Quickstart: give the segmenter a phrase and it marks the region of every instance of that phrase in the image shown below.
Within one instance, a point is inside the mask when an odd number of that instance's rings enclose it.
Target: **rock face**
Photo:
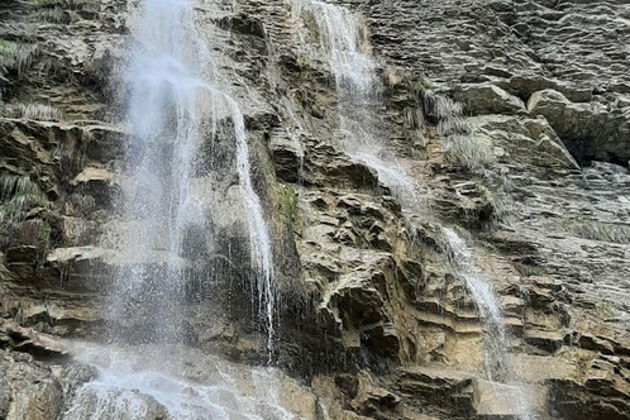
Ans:
[[[621,0],[567,2],[521,1],[400,0],[395,2],[329,1],[332,7],[346,8],[362,22],[359,51],[372,54],[383,90],[371,106],[383,128],[382,143],[418,187],[413,212],[374,169],[344,153],[336,81],[321,45],[324,34],[302,0],[239,0],[235,2],[195,1],[197,30],[208,39],[216,72],[243,109],[255,188],[262,201],[273,242],[278,301],[273,363],[296,379],[281,379],[282,406],[301,419],[437,419],[514,418],[523,415],[510,401],[517,398],[513,385],[488,381],[484,368],[484,320],[462,275],[454,268],[441,226],[450,226],[461,234],[497,298],[508,338],[507,356],[534,416],[543,419],[630,419],[630,171],[630,71],[630,5]],[[124,198],[123,159],[127,150],[121,73],[127,41],[127,2],[123,0],[3,1],[0,14],[0,342],[0,419],[84,418],[98,408],[109,419],[130,391],[141,419],[169,418],[163,404],[139,390],[111,390],[105,405],[94,393],[77,391],[99,374],[58,343],[60,337],[102,342],[103,331],[135,327],[115,324],[107,310],[112,271],[161,264],[160,245],[151,261],[136,261],[118,254],[120,223],[115,202]],[[256,317],[247,258],[249,251],[247,227],[243,220],[230,119],[215,126],[201,152],[213,157],[212,185],[200,185],[215,217],[207,248],[190,251],[185,263],[190,279],[185,307],[187,356],[197,371],[187,377],[201,383],[217,379],[200,373],[209,352],[235,361],[235,371],[268,361],[264,326]]]

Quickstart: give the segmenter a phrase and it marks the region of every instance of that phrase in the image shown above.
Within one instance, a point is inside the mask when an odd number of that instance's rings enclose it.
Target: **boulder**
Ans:
[[[526,113],[525,105],[521,99],[512,95],[496,85],[487,83],[481,84],[465,85],[461,87],[460,95],[466,111],[473,115],[488,114],[507,114],[509,115]]]
[[[578,162],[595,160],[616,162],[626,165],[630,157],[630,110],[626,108],[607,108],[597,103],[579,104],[571,102],[561,93],[551,89],[547,89],[533,93],[528,102],[528,109],[531,114],[544,116],[565,144],[568,149]]]
[[[513,164],[560,168],[579,168],[577,163],[545,118],[521,118],[499,115],[487,115],[467,119],[472,129],[473,142],[485,142],[491,144],[494,153],[499,161]]]

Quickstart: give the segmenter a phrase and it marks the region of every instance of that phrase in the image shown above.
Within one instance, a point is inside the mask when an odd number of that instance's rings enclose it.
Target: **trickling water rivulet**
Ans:
[[[467,287],[476,303],[484,325],[484,360],[485,374],[490,380],[514,386],[516,400],[512,402],[517,406],[517,411],[521,413],[521,419],[529,420],[534,418],[525,392],[517,382],[508,358],[508,336],[503,325],[503,321],[500,309],[491,285],[485,280],[483,271],[476,264],[470,249],[462,238],[453,230],[449,228],[442,228],[450,249],[452,261],[455,268],[464,279]]]
[[[334,76],[337,95],[340,136],[343,150],[353,158],[363,163],[377,172],[380,180],[389,188],[407,210],[417,210],[416,184],[407,175],[391,152],[384,147],[382,139],[385,133],[383,125],[381,96],[383,86],[376,72],[376,63],[369,53],[366,35],[359,17],[342,7],[315,0],[295,0],[293,7],[299,18],[304,19],[305,14],[314,19],[317,25],[319,44],[316,48],[307,47],[307,52],[313,57],[326,59]],[[308,24],[302,30],[302,45],[307,46]]]
[[[383,122],[380,118],[380,97],[383,87],[376,72],[377,65],[366,49],[367,41],[358,16],[339,6],[315,0],[294,0],[294,8],[304,21],[301,42],[306,46],[308,54],[314,59],[327,60],[334,76],[338,102],[339,126],[342,133],[342,145],[345,152],[375,170],[384,184],[389,187],[407,212],[414,213],[419,210],[415,182],[405,174],[404,170],[383,144],[381,139],[384,133]],[[453,255],[453,263],[464,278],[484,320],[487,339],[484,359],[486,375],[492,381],[503,383],[512,390],[518,401],[514,401],[522,418],[531,419],[528,400],[523,390],[516,385],[507,357],[508,347],[507,336],[503,326],[501,314],[491,287],[483,279],[483,274],[473,261],[473,256],[463,240],[453,230],[445,229],[445,235]],[[452,143],[466,141],[463,137],[467,131],[462,115],[462,108],[445,98],[429,96],[427,100],[432,101],[431,108],[435,108],[439,119],[438,134]],[[308,23],[310,19],[315,22],[319,46],[309,48],[309,39],[314,38]]]

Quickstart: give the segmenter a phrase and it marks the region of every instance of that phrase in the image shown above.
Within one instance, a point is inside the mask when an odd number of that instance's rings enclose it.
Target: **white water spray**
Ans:
[[[236,152],[236,164],[249,235],[252,268],[256,270],[259,310],[267,325],[270,350],[274,331],[273,264],[271,242],[260,201],[252,186],[249,156],[243,116],[238,105],[217,81],[213,69],[205,66],[210,61],[206,47],[196,32],[192,5],[186,0],[144,0],[131,21],[131,34],[134,40],[124,81],[129,96],[128,123],[131,132],[127,156],[121,229],[120,260],[124,268],[118,269],[116,290],[111,298],[111,312],[115,322],[111,340],[118,343],[141,342],[140,346],[122,352],[99,346],[96,360],[85,360],[98,368],[98,377],[79,388],[64,418],[69,419],[98,418],[143,418],[163,416],[162,410],[172,419],[295,419],[293,415],[270,400],[268,393],[271,383],[259,390],[261,395],[245,395],[230,375],[212,378],[212,385],[194,384],[175,375],[183,375],[185,348],[171,348],[169,343],[180,343],[186,340],[183,315],[186,298],[187,277],[195,262],[188,259],[190,250],[207,248],[206,219],[213,216],[196,187],[204,177],[209,164],[203,161],[202,146],[207,139],[214,139],[219,121],[224,120],[232,123]],[[118,331],[120,325],[127,326],[122,333]],[[265,369],[255,375],[267,375]],[[103,363],[103,356],[112,362]]]
[[[274,393],[281,380],[291,381],[275,368],[254,368],[239,366],[213,356],[206,356],[176,348],[160,346],[163,354],[160,359],[147,360],[142,351],[155,352],[150,348],[107,348],[78,345],[80,350],[74,357],[97,368],[98,378],[78,388],[61,419],[66,420],[101,419],[130,419],[167,418],[175,420],[203,420],[207,419],[228,420],[298,420],[298,416],[283,406],[281,398]],[[164,363],[173,353],[181,353],[196,376],[202,375],[205,385],[175,376],[174,372],[162,369]]]

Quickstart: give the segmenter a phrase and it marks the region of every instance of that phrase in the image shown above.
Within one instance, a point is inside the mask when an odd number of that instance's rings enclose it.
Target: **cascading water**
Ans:
[[[453,230],[449,228],[443,228],[444,236],[448,243],[450,249],[452,262],[455,268],[465,281],[467,288],[473,296],[484,324],[484,356],[485,374],[492,381],[508,384],[514,388],[517,400],[512,402],[517,405],[517,410],[523,420],[533,420],[534,418],[526,393],[518,384],[508,358],[508,336],[503,325],[501,311],[491,286],[484,278],[484,273],[475,262],[470,249],[462,238]]]
[[[127,341],[130,333],[145,341],[164,341],[181,340],[182,329],[179,306],[182,302],[188,265],[182,251],[185,231],[199,224],[201,210],[193,189],[195,157],[203,136],[203,122],[211,114],[208,105],[210,96],[201,79],[203,71],[199,64],[199,57],[204,55],[203,45],[198,41],[193,30],[192,11],[184,0],[146,0],[140,14],[132,21],[131,28],[135,44],[131,51],[125,82],[129,96],[128,121],[130,132],[124,190],[121,261],[131,262],[117,272],[117,286],[112,295],[114,320],[127,324],[133,331],[116,336],[116,341]]]
[[[196,34],[192,6],[185,0],[145,0],[142,10],[134,19],[131,26],[136,45],[131,51],[126,81],[129,93],[129,124],[131,131],[125,199],[128,203],[124,212],[126,223],[122,249],[127,259],[140,259],[141,263],[119,273],[117,290],[114,296],[117,319],[141,323],[151,335],[163,338],[179,338],[182,330],[178,307],[182,302],[190,263],[186,261],[186,249],[205,246],[201,243],[195,244],[191,230],[204,230],[203,222],[208,216],[203,200],[194,190],[200,180],[195,168],[201,164],[198,157],[204,137],[212,138],[220,119],[231,119],[236,143],[236,164],[249,235],[252,267],[257,273],[257,299],[261,316],[266,321],[270,347],[273,336],[273,317],[275,302],[272,285],[273,269],[271,242],[260,201],[252,186],[249,158],[243,116],[237,103],[217,86],[213,70],[201,64],[210,62],[205,46]],[[150,265],[145,263],[153,258],[158,260]],[[140,228],[128,230],[130,224]]]
[[[344,139],[343,146],[346,153],[377,171],[380,179],[391,189],[407,212],[418,212],[416,184],[405,173],[396,160],[388,152],[379,140],[382,133],[382,121],[378,119],[379,97],[382,87],[375,71],[376,65],[369,55],[360,48],[366,44],[361,41],[361,25],[357,16],[338,6],[315,0],[296,0],[295,7],[299,16],[307,14],[316,22],[320,47],[307,50],[314,59],[322,57],[328,61],[336,83],[340,124]],[[483,279],[483,273],[477,266],[469,249],[461,238],[452,229],[443,229],[451,250],[454,264],[463,277],[478,306],[485,323],[486,349],[484,360],[486,374],[491,381],[506,383],[511,388],[515,390],[517,409],[523,419],[533,419],[527,396],[519,386],[515,385],[512,370],[507,359],[508,345],[500,311],[491,287]],[[450,143],[466,141],[467,127],[462,117],[463,110],[459,105],[443,97],[428,95],[426,99],[431,102],[430,109],[434,109],[439,120],[438,129],[440,136],[448,139]],[[302,44],[308,45],[308,24],[304,24],[306,29],[302,33]]]
[[[237,142],[237,164],[239,176],[241,183],[241,190],[246,212],[250,239],[251,257],[252,262],[258,274],[257,281],[259,312],[265,318],[267,329],[267,348],[271,358],[274,335],[274,313],[276,304],[275,291],[272,284],[273,276],[273,266],[271,242],[263,215],[262,207],[252,185],[249,161],[249,153],[246,141],[244,119],[236,102],[229,97],[225,97],[230,109]]]
[[[343,140],[342,147],[351,157],[362,162],[377,172],[381,180],[401,202],[407,211],[417,210],[416,184],[407,175],[393,154],[384,147],[380,139],[384,133],[382,120],[379,116],[381,112],[382,102],[379,98],[383,88],[376,72],[376,64],[368,52],[363,50],[368,43],[361,39],[365,34],[358,16],[339,6],[315,0],[295,0],[294,8],[299,18],[304,19],[303,15],[307,14],[315,20],[319,36],[319,46],[307,50],[310,55],[316,58],[322,57],[327,60],[335,79],[338,103],[339,126]],[[301,44],[307,45],[306,27],[302,32]]]
[[[77,354],[98,369],[98,377],[76,391],[75,402],[64,415],[68,419],[99,418],[148,418],[153,410],[164,410],[171,419],[203,418],[232,419],[295,419],[267,396],[271,381],[260,395],[241,391],[229,375],[220,375],[208,386],[196,384],[178,377],[190,360],[185,357],[186,349],[173,346],[187,341],[183,316],[190,274],[198,268],[193,253],[195,249],[207,247],[207,219],[212,218],[211,205],[198,186],[213,181],[207,170],[212,164],[203,161],[202,147],[204,142],[215,138],[220,122],[231,123],[235,145],[236,167],[249,237],[252,269],[256,272],[257,280],[253,286],[259,294],[251,298],[258,302],[260,316],[266,324],[270,358],[274,331],[275,298],[273,284],[273,263],[271,241],[259,198],[253,189],[244,119],[237,102],[224,92],[212,69],[205,66],[210,60],[206,47],[197,35],[192,5],[186,0],[144,0],[131,21],[131,32],[134,42],[124,80],[129,99],[127,116],[130,132],[124,181],[124,202],[120,203],[119,262],[121,267],[116,274],[116,286],[111,298],[110,312],[114,327],[109,337],[112,346],[96,349],[97,357]],[[269,369],[247,373],[272,379],[278,374]]]

